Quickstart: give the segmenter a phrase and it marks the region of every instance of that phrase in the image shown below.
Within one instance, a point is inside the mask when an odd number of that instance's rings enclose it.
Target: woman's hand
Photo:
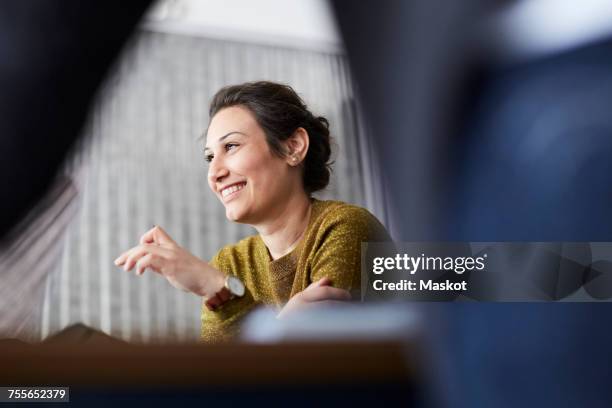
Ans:
[[[347,301],[351,299],[350,293],[346,290],[332,287],[330,279],[326,277],[310,284],[306,289],[292,297],[286,305],[285,305],[277,316],[277,318],[284,318],[298,310],[302,310],[309,307],[325,303],[337,301]]]
[[[225,277],[223,273],[212,267],[180,246],[159,226],[156,226],[141,236],[139,245],[121,254],[114,262],[117,267],[123,265],[124,271],[129,271],[136,267],[136,274],[141,275],[148,268],[162,275],[176,288],[208,298],[214,296],[224,285]]]

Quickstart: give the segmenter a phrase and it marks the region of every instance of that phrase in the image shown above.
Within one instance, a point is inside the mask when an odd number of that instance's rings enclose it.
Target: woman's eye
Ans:
[[[208,164],[209,163],[213,160],[214,156],[211,154],[207,154],[209,155],[205,155],[205,160]]]
[[[225,146],[225,150],[227,151],[231,150],[239,145],[235,143],[227,143]]]

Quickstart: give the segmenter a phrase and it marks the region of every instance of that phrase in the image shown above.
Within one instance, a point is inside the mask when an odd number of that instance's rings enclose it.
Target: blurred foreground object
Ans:
[[[394,341],[400,342],[414,340],[419,331],[418,313],[401,303],[387,302],[389,303],[369,303],[365,304],[345,303],[336,304],[332,307],[311,307],[282,319],[276,319],[277,311],[272,308],[261,308],[255,311],[247,318],[242,329],[242,338],[247,341],[270,343],[286,341]]]
[[[58,262],[65,230],[74,212],[74,202],[77,192],[72,179],[58,176],[58,171],[81,132],[92,99],[100,83],[128,36],[148,5],[149,0],[139,0],[131,2],[82,2],[73,0],[5,2],[0,12],[0,90],[0,174],[0,187],[3,197],[0,204],[0,337],[17,337],[31,342],[38,336],[45,278]]]
[[[394,238],[407,241],[612,241],[612,120],[607,108],[612,105],[612,29],[609,2],[583,1],[578,9],[570,3],[528,1],[511,2],[506,17],[490,10],[504,2],[388,1],[384,3],[333,1],[354,73],[383,161],[390,196],[395,209]],[[530,304],[455,303],[426,305],[423,327],[431,329],[431,366],[441,406],[464,407],[567,406],[610,406],[610,304]],[[557,42],[534,37],[525,42],[525,35],[546,33],[550,27],[561,27],[559,33],[577,36]],[[580,26],[564,23],[586,14],[595,19],[592,25],[580,18]],[[589,26],[602,27],[604,35],[586,35]],[[522,12],[528,9],[540,9],[543,13]],[[483,27],[496,20],[506,23]],[[525,46],[514,47],[518,37]]]
[[[14,235],[10,235],[9,243],[0,250],[0,339],[7,337],[16,338],[26,341],[36,341],[40,339],[40,323],[47,275],[58,263],[61,256],[65,232],[76,211],[76,202],[77,188],[72,179],[67,177],[61,177],[56,182],[53,188],[36,207],[29,217],[22,221]]]
[[[47,344],[33,345],[0,342],[0,383],[16,386],[58,384],[69,386],[71,403],[86,406],[97,403],[106,406],[115,402],[152,403],[155,407],[162,403],[199,406],[220,403],[249,406],[263,404],[284,405],[289,401],[296,407],[359,405],[364,402],[371,405],[386,404],[403,405],[407,403],[420,404],[420,381],[416,373],[416,354],[397,342],[297,342],[278,345],[235,343],[214,345],[140,346],[109,342],[103,334],[80,327],[72,327]]]
[[[466,113],[463,132],[455,144],[460,160],[456,161],[452,204],[447,207],[449,218],[454,221],[446,234],[461,239],[540,241],[612,241],[612,118],[608,108],[612,103],[612,6],[609,2],[587,1],[577,10],[568,3],[555,4],[548,1],[521,2],[501,10],[484,26],[486,41],[482,46],[481,64],[482,72],[478,84],[465,95]]]
[[[0,153],[1,192],[6,199],[0,200],[0,241],[38,201],[49,187],[56,173],[79,134],[93,96],[107,70],[148,5],[150,0],[139,0],[128,2],[111,1],[84,2],[76,0],[52,0],[48,1],[29,1],[5,2],[0,12],[0,62]]]
[[[82,324],[76,324],[68,327],[44,340],[44,344],[52,344],[63,345],[65,346],[70,344],[79,345],[87,345],[91,347],[113,345],[128,344],[121,340],[117,339],[99,331]]]
[[[612,120],[606,108],[612,104],[612,7],[608,2],[597,0],[583,2],[578,10],[573,4],[547,1],[512,2],[472,0],[453,3],[441,0],[409,2],[391,0],[381,3],[334,0],[334,6],[368,124],[370,123],[387,182],[386,189],[393,211],[391,227],[394,238],[403,241],[612,241],[612,223],[608,222],[612,200],[612,141]]]

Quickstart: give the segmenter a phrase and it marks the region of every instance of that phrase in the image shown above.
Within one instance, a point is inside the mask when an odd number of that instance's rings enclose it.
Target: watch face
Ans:
[[[238,278],[231,276],[227,279],[228,288],[232,294],[239,297],[243,296],[245,292],[245,288],[243,284]]]

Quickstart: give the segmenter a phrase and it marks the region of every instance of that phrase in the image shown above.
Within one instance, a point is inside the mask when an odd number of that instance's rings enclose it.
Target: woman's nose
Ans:
[[[226,167],[220,159],[214,158],[209,167],[208,175],[210,183],[214,184],[223,180],[229,173],[228,169]]]

